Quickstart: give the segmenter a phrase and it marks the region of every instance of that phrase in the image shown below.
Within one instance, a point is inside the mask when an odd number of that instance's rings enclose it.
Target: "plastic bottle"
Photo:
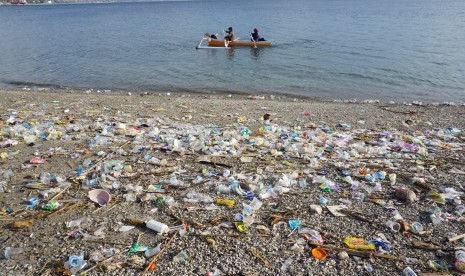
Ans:
[[[398,223],[394,221],[387,221],[386,223],[386,227],[387,225],[391,230],[391,231],[395,232],[399,232],[401,228],[401,225]]]
[[[168,233],[169,231],[169,227],[165,224],[154,220],[150,220],[145,222],[147,228],[148,228],[155,231],[161,233],[159,234]]]
[[[223,205],[228,206],[230,207],[235,205],[235,201],[231,199],[225,199],[219,198],[217,199],[216,199],[215,203],[219,205]]]
[[[360,202],[363,202],[365,198],[365,194],[363,192],[357,191],[353,191],[351,194],[352,199]]]
[[[75,220],[67,222],[66,223],[66,227],[68,228],[72,228],[80,226],[83,223],[85,223],[89,221],[90,219],[86,217],[85,217]]]
[[[27,207],[25,208],[29,209],[32,209],[38,204],[39,200],[37,197],[32,197],[34,198],[29,199],[27,203]]]
[[[42,208],[46,211],[53,211],[61,207],[63,205],[55,201],[54,201],[43,205]]]
[[[243,203],[243,209],[242,214],[243,212],[244,217],[252,215],[253,211],[253,210],[252,206],[248,205]]]
[[[174,262],[181,262],[186,261],[190,258],[189,257],[185,251],[182,251],[178,253],[173,259]]]
[[[423,231],[423,225],[418,222],[413,222],[411,226],[411,232],[417,234]]]
[[[21,254],[25,251],[24,250],[23,248],[18,248],[6,247],[4,251],[4,255],[5,259],[9,259],[11,256]]]
[[[298,181],[300,187],[302,188],[306,188],[308,184],[307,183],[306,179],[302,178]]]
[[[87,265],[87,261],[85,260],[84,259],[84,254],[82,253],[79,255],[74,255],[70,256],[68,261],[66,263],[65,261],[64,267],[70,271],[72,275],[76,275],[79,271]]]
[[[47,185],[51,183],[50,175],[51,174],[47,173],[42,172],[41,174],[40,172],[40,177],[39,177],[42,183]]]
[[[260,209],[263,204],[259,199],[255,198],[251,201],[250,205],[254,211],[256,211]]]
[[[161,251],[161,245],[159,244],[160,245],[155,246],[157,247],[151,248],[145,251],[144,255],[147,257],[151,257],[155,255],[156,254]]]
[[[327,198],[323,197],[322,196],[319,200],[320,205],[324,205],[328,204],[329,200]]]

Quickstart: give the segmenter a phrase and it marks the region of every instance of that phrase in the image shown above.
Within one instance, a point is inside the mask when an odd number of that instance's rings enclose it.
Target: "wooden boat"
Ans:
[[[272,41],[259,41],[254,44],[255,43],[251,41],[241,40],[236,40],[228,43],[228,47],[255,47],[256,44],[256,47],[268,47],[272,45]],[[224,40],[218,40],[210,39],[208,42],[209,47],[225,47],[225,45]]]
[[[227,49],[233,47],[269,47],[272,45],[272,41],[261,41],[255,42],[255,43],[249,40],[239,40],[239,38],[236,39],[236,40],[229,42],[226,46],[224,40],[220,39],[214,39],[210,37],[210,34],[206,33],[203,37],[198,46],[196,46],[196,49],[221,49],[219,48]],[[204,41],[208,41],[208,46],[203,46]]]

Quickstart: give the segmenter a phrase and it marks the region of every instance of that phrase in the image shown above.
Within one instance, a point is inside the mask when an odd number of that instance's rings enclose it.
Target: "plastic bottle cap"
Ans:
[[[326,251],[322,248],[315,248],[313,249],[312,250],[312,256],[319,260],[323,260],[326,259],[327,255]]]

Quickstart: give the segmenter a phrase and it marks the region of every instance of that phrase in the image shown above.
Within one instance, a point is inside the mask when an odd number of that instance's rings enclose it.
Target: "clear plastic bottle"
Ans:
[[[84,260],[84,255],[82,252],[80,255],[76,256],[74,255],[69,257],[69,259],[66,263],[65,261],[64,267],[70,271],[72,275],[75,275],[88,264],[86,260]]]
[[[148,249],[149,250],[146,250],[144,254],[146,258],[154,256],[156,254],[161,251],[161,244],[157,245],[156,247]]]
[[[72,228],[81,226],[81,224],[83,224],[89,221],[90,221],[90,219],[86,217],[81,218],[76,220],[66,222],[66,227],[68,228]]]
[[[147,228],[148,228],[160,233],[161,234],[170,232],[169,231],[169,227],[165,224],[154,220],[150,220],[145,222]]]
[[[20,254],[24,253],[24,249],[22,248],[18,248],[6,247],[4,251],[4,255],[5,259],[9,259],[11,256]]]
[[[178,253],[173,259],[174,262],[180,262],[187,261],[189,258],[188,254],[184,251],[182,251]]]

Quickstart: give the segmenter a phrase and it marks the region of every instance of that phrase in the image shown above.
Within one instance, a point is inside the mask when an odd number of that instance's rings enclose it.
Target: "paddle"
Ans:
[[[226,41],[228,40],[224,39],[225,48],[228,48],[229,43],[232,42],[236,41],[240,39],[241,38],[237,37],[230,41]],[[226,35],[224,34],[226,34],[225,30],[223,30],[224,38]],[[228,36],[230,36],[230,33],[228,33]]]
[[[251,38],[254,44],[254,48],[257,48],[255,39],[253,37],[252,33],[250,33]]]
[[[225,48],[228,48],[229,42],[228,40],[224,38],[224,42]],[[223,30],[224,37],[226,37],[226,33],[224,29]],[[228,35],[229,37],[229,34]]]

